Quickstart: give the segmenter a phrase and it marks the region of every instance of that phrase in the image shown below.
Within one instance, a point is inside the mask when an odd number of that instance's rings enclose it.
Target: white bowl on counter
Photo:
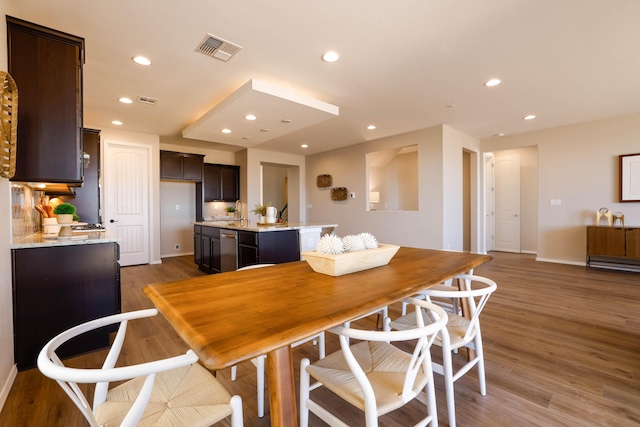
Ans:
[[[58,234],[61,228],[61,227],[57,222],[57,218],[43,218],[42,220],[43,226],[43,230],[44,234]]]

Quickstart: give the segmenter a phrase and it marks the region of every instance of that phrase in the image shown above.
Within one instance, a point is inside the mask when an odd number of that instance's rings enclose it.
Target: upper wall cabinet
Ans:
[[[214,164],[205,164],[204,193],[204,202],[211,202],[216,201],[233,202],[240,199],[239,189],[240,185],[239,180],[240,173],[239,166]]]
[[[160,151],[160,158],[161,180],[179,180],[197,182],[201,182],[203,177],[203,173],[204,155],[182,153],[167,151]]]
[[[19,94],[16,171],[13,181],[78,183],[83,183],[82,98],[82,71],[84,55],[84,39],[18,19],[7,16],[8,68],[17,85]]]

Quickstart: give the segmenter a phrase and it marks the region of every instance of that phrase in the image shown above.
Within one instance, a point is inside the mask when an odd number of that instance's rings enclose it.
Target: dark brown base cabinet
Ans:
[[[262,232],[238,231],[238,268],[258,264],[275,264],[296,261],[300,260],[299,238],[297,230],[282,230],[284,231]]]
[[[198,265],[199,269],[207,273],[219,273],[221,269],[220,232],[220,228],[208,227],[203,227],[195,224],[194,229],[194,262]]]
[[[587,268],[596,268],[617,270],[635,272],[640,272],[640,228],[628,227],[589,226],[587,229]]]
[[[275,264],[296,261],[300,260],[299,238],[297,230],[282,230],[284,231],[263,232],[237,231],[237,262],[238,268],[262,263]],[[198,265],[199,269],[207,273],[220,273],[221,266],[220,228],[194,225],[194,262]]]
[[[37,356],[43,346],[55,335],[74,326],[87,321],[121,312],[121,300],[118,243],[105,243],[50,247],[16,249],[12,250],[13,277],[14,343],[15,360],[19,371],[35,367]],[[95,331],[67,344],[61,348],[61,354],[66,358],[109,346],[109,334],[113,331],[112,327]]]

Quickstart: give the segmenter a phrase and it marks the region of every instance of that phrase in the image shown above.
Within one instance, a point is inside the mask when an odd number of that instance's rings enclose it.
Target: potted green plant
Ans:
[[[57,218],[57,222],[60,224],[69,224],[73,222],[74,215],[76,212],[76,207],[69,203],[63,203],[56,206],[53,211]]]
[[[271,202],[269,202],[263,205],[261,204],[256,204],[254,209],[251,211],[260,217],[258,222],[263,224],[266,223],[266,218],[265,220],[267,207],[273,206]]]
[[[226,207],[226,211],[228,214],[228,216],[234,217],[235,215],[235,211],[236,211],[235,207],[231,206],[227,206],[229,207]]]

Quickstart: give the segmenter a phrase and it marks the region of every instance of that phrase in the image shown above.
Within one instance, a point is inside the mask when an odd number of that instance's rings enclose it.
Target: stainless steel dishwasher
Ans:
[[[235,271],[237,268],[237,232],[232,230],[222,229],[220,232],[221,267],[221,272]]]

